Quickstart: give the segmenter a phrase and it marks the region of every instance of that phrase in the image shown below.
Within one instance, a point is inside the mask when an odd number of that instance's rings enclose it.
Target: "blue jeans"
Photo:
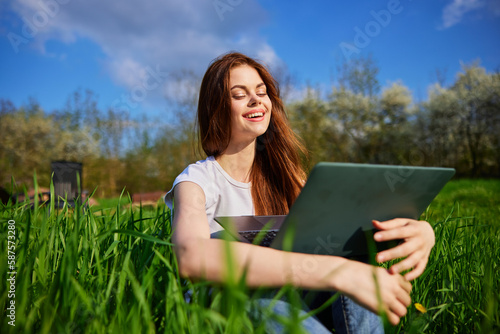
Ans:
[[[334,327],[337,333],[371,333],[375,334],[384,333],[384,327],[381,318],[377,315],[360,306],[345,296],[341,295],[339,299],[332,305],[332,311]]]
[[[380,317],[353,302],[352,300],[340,294],[333,304],[317,316],[310,316],[301,322],[302,328],[304,332],[317,334],[330,333],[333,327],[337,333],[384,333],[384,329]],[[303,318],[310,310],[309,306],[303,304],[301,309],[293,309],[293,305],[284,300],[274,300],[271,298],[259,298],[253,301],[252,316],[255,319],[260,317],[265,323],[263,324],[266,333],[287,333],[291,331],[291,326],[297,324],[289,320],[298,317]],[[321,303],[325,301],[334,294],[327,292],[320,292],[315,299],[316,304],[311,306],[318,307],[318,301]],[[291,322],[288,326],[286,322]]]

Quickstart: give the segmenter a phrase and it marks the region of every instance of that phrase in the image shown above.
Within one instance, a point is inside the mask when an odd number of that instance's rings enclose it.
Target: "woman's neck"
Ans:
[[[234,179],[240,182],[246,183],[250,182],[250,173],[253,163],[255,155],[255,141],[245,145],[231,145],[227,148],[223,154],[216,158],[217,161],[226,172]]]

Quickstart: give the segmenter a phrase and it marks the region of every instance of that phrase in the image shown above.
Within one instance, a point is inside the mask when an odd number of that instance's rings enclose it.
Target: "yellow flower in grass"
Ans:
[[[414,305],[417,310],[422,313],[426,313],[427,311],[427,310],[423,305],[419,303],[415,303]]]

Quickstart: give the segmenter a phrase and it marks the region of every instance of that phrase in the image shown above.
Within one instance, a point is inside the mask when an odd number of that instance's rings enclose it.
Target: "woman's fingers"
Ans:
[[[407,313],[407,306],[411,304],[410,292],[412,287],[410,282],[400,275],[394,275],[382,268],[354,262],[348,262],[343,269],[349,271],[350,282],[346,282],[346,289],[344,292],[359,304],[374,312],[379,313],[383,309],[392,325],[399,324],[399,319]],[[380,293],[380,299],[376,296]],[[373,278],[375,273],[376,279]]]
[[[404,275],[406,280],[410,281],[416,278],[422,274],[427,264],[428,260],[428,255],[422,249],[418,249],[410,253],[410,255],[403,260],[393,265],[388,269],[391,274],[397,274],[407,270],[412,269],[412,270]],[[394,259],[401,257],[403,257],[399,255],[406,253],[404,249],[403,245],[401,245],[389,251],[380,252],[377,256],[377,261],[382,262],[388,261]],[[408,249],[413,249],[413,247],[408,247]],[[399,250],[396,248],[401,247]]]
[[[396,279],[398,284],[393,287],[393,291],[384,295],[387,299],[385,302],[385,308],[388,319],[393,325],[397,325],[399,322],[401,317],[405,316],[407,313],[407,308],[411,303],[411,299],[410,295],[411,289],[411,283],[405,280],[402,276],[396,275],[391,275],[391,278]]]
[[[401,285],[407,294],[407,298],[408,297],[406,300],[407,302],[406,306],[410,305],[411,301],[411,299],[409,296],[410,293],[412,289],[412,284],[407,280],[400,276],[397,277],[399,277],[401,281]]]
[[[400,218],[395,218],[397,219],[386,220],[388,221],[381,222],[377,220],[372,220],[372,223],[376,229],[381,230],[385,230],[392,229],[406,225],[408,219]]]
[[[421,251],[416,251],[412,253],[409,256],[397,263],[391,266],[390,271],[394,273],[399,273],[409,269],[413,268],[417,265],[422,262],[427,263],[427,256]]]
[[[403,220],[406,224],[399,223],[392,228],[388,228],[388,226],[384,226],[384,230],[377,231],[374,235],[374,239],[377,241],[384,241],[401,239],[405,239],[414,236],[416,232],[414,226]]]
[[[376,258],[379,263],[385,262],[396,259],[402,258],[410,255],[419,250],[419,242],[412,240],[403,243],[393,248],[388,249],[380,252],[376,255]]]
[[[400,321],[400,317],[396,314],[390,311],[386,311],[387,318],[390,323],[394,326],[398,325],[398,324]]]
[[[411,299],[410,294],[412,287],[411,283],[399,275],[393,275],[385,271],[380,271],[378,275],[380,281],[381,280],[379,288],[381,289],[382,297],[384,304],[384,308],[389,316],[391,314],[396,315],[390,323],[396,324],[399,322],[399,318],[405,316],[407,312],[407,308],[411,303]]]
[[[411,281],[422,274],[428,261],[431,250],[435,243],[434,231],[430,224],[424,221],[418,221],[410,219],[395,219],[384,222],[373,221],[373,225],[380,230],[374,234],[374,238],[377,242],[400,239],[404,242],[393,248],[385,250],[377,254],[376,259],[380,263],[403,258],[407,258],[390,267],[390,272],[396,274],[414,268],[408,273],[404,277]]]
[[[428,261],[428,255],[422,254],[419,252],[415,252],[405,259],[393,265],[389,269],[390,274],[398,274],[407,270],[413,269],[403,276],[406,280],[411,281],[420,276],[424,271]]]
[[[412,238],[420,238],[433,247],[435,240],[434,231],[428,222],[424,221],[419,221],[408,219],[393,219],[383,223],[373,220],[373,226],[379,230],[374,235],[374,239],[377,241],[383,241]]]
[[[413,268],[413,270],[405,274],[404,277],[406,279],[409,281],[411,281],[418,277],[423,273],[425,269],[427,264],[427,260],[423,261],[421,261],[416,264]]]

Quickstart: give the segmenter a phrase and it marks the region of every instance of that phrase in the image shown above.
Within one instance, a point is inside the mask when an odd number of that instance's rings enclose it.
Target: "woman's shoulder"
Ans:
[[[218,177],[217,164],[215,159],[211,156],[203,160],[200,160],[187,166],[176,178],[174,181],[173,187],[179,183],[186,181],[190,181],[200,185],[204,190],[207,184],[212,184]]]
[[[207,186],[211,184],[210,180],[212,180],[215,173],[215,168],[214,164],[215,160],[212,156],[207,158],[188,165],[175,179],[173,183],[172,187],[165,197],[165,201],[170,207],[173,200],[173,191],[176,185],[182,182],[186,182],[187,181],[192,182],[200,186],[205,193]]]
[[[178,177],[189,176],[189,175],[194,176],[207,176],[207,174],[213,173],[215,166],[215,159],[211,156],[203,160],[200,160],[194,163],[188,165]]]

